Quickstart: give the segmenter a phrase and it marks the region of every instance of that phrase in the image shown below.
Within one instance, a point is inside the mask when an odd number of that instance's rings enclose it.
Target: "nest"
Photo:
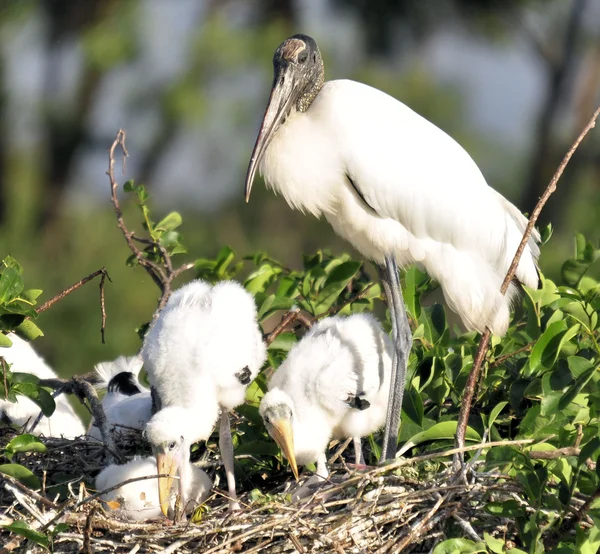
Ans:
[[[309,492],[302,500],[291,503],[289,489],[298,486],[290,480],[288,471],[281,474],[287,479],[279,485],[272,475],[263,490],[247,490],[240,493],[241,511],[229,512],[227,496],[216,486],[212,495],[190,520],[176,524],[165,519],[134,523],[122,520],[90,491],[94,476],[102,467],[102,443],[84,440],[44,439],[49,452],[21,454],[18,461],[39,475],[78,475],[59,484],[49,484],[49,476],[42,492],[32,491],[12,478],[5,478],[0,495],[4,524],[17,520],[26,521],[32,529],[47,533],[58,523],[68,523],[68,529],[55,535],[52,546],[54,552],[125,553],[149,552],[222,554],[235,552],[300,553],[428,552],[439,542],[450,536],[481,540],[484,532],[503,540],[509,549],[515,532],[514,521],[486,513],[484,505],[490,501],[516,500],[528,510],[533,510],[523,499],[520,485],[504,475],[493,473],[472,473],[471,481],[452,473],[438,459],[444,460],[444,453],[420,457],[420,464],[412,460],[399,460],[391,465],[358,471],[350,469],[343,461],[332,464],[330,479]],[[43,548],[5,531],[0,534],[5,544],[1,552],[46,552]],[[119,436],[119,449],[128,455],[139,454],[139,436],[134,433]],[[52,487],[63,487],[61,499],[55,498]]]

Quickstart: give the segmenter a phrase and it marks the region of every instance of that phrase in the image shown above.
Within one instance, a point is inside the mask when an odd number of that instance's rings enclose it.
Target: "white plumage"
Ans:
[[[138,376],[143,364],[141,356],[134,356],[128,357],[122,356],[113,361],[100,362],[94,368],[101,380],[100,387],[108,390],[102,400],[102,404],[107,421],[113,429],[118,431],[120,426],[142,430],[152,415],[152,404],[150,392],[138,381]],[[88,432],[88,436],[102,441],[101,432],[92,419]],[[127,390],[128,394],[124,393],[118,381],[121,376],[135,390]]]
[[[35,428],[31,432],[35,435],[43,435],[47,437],[63,437],[72,439],[85,434],[85,427],[69,403],[65,395],[61,395],[55,398],[56,409],[50,418],[43,416]],[[10,371],[15,372],[31,373],[42,379],[58,378],[56,374],[36,352],[30,343],[22,339],[14,333],[8,333],[8,337],[12,342],[12,346],[7,348],[0,348],[0,354],[11,366]],[[18,394],[16,404],[0,398],[0,417],[5,416],[15,425],[28,428],[34,423],[40,412],[40,408],[28,398]]]
[[[382,265],[386,254],[393,254],[401,267],[416,263],[441,284],[447,304],[459,314],[467,328],[482,332],[488,325],[495,334],[503,335],[509,325],[511,300],[518,289],[513,285],[506,297],[501,295],[500,286],[520,242],[527,220],[513,205],[488,186],[478,167],[466,151],[447,134],[400,102],[375,88],[348,80],[325,82],[306,113],[293,111],[274,137],[262,160],[260,169],[268,186],[282,195],[292,207],[326,218],[337,233],[368,258]],[[539,235],[535,232],[517,269],[517,278],[530,287],[537,288],[538,278],[535,261],[539,254]],[[351,178],[364,198],[363,202],[346,178]]]
[[[274,53],[274,84],[246,174],[245,193],[249,198],[256,170],[260,170],[268,187],[283,195],[291,207],[328,219],[334,230],[364,255],[384,268],[384,284],[396,336],[388,413],[382,458],[392,458],[396,447],[406,367],[412,339],[398,278],[398,268],[416,263],[440,284],[449,307],[458,313],[467,328],[504,335],[510,322],[510,307],[519,288],[513,282],[504,297],[499,290],[528,223],[519,210],[490,187],[469,154],[446,133],[391,96],[366,85],[348,80],[324,81],[324,66],[316,41],[305,35],[296,35],[285,40]],[[515,279],[536,289],[539,233],[533,232],[519,263]]]
[[[236,282],[222,282],[213,286],[197,279],[174,292],[145,338],[142,354],[150,383],[156,394],[158,411],[147,424],[145,434],[154,448],[160,473],[169,473],[178,468],[184,468],[189,458],[189,447],[194,442],[208,439],[220,414],[220,449],[227,473],[230,497],[235,500],[235,484],[233,478],[233,449],[229,428],[228,411],[243,403],[247,386],[256,376],[266,358],[266,348],[258,325],[254,298]],[[180,482],[187,478],[180,474]],[[233,499],[230,507],[237,507]]]
[[[381,428],[385,421],[388,399],[392,349],[390,340],[374,317],[368,314],[357,314],[349,317],[333,317],[325,319],[314,325],[300,342],[291,349],[288,356],[269,380],[269,390],[262,399],[260,413],[270,433],[280,443],[294,470],[296,463],[303,465],[318,461],[318,476],[326,477],[325,452],[331,438],[344,439],[350,437],[355,439],[356,463],[362,463],[360,452],[360,438],[370,434]]]
[[[127,520],[138,521],[156,518],[161,516],[161,507],[158,494],[157,479],[147,479],[129,483],[101,496],[102,500],[120,504],[115,512]],[[157,475],[156,460],[152,457],[146,458],[135,458],[122,466],[114,464],[104,468],[96,478],[96,490],[102,491],[130,479],[141,477]],[[188,470],[191,477],[186,490],[187,505],[184,513],[191,514],[197,506],[208,498],[212,485],[212,481],[204,471],[191,464]],[[168,510],[169,517],[173,517],[176,496],[175,491],[171,491]]]

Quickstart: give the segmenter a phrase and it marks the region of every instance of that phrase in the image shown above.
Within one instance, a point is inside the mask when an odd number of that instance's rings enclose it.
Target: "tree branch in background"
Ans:
[[[111,191],[111,199],[115,210],[118,226],[124,237],[129,248],[134,255],[140,266],[144,268],[161,291],[158,307],[154,315],[154,318],[165,305],[172,291],[172,282],[182,273],[194,267],[193,263],[184,264],[177,268],[173,267],[171,256],[163,245],[145,237],[138,237],[133,231],[129,231],[125,223],[117,192],[119,185],[114,175],[115,155],[116,150],[119,146],[123,153],[123,170],[124,172],[126,159],[129,155],[125,144],[126,132],[120,128],[109,150],[109,164],[107,172],[110,181]],[[163,262],[163,266],[149,259],[136,243],[143,244],[156,249],[160,254]]]
[[[84,285],[101,274],[100,286],[100,303],[102,319],[101,330],[102,343],[105,344],[106,309],[105,308],[105,292],[104,287],[106,278],[111,280],[105,267],[104,267],[83,278],[74,284],[68,287],[41,305],[36,310],[37,315],[52,307],[57,302]]]
[[[523,252],[529,240],[535,224],[543,208],[551,195],[556,189],[557,184],[571,158],[587,134],[596,124],[596,120],[600,114],[600,107],[598,107],[589,121],[564,157],[546,189],[533,210],[519,246],[500,289],[502,294],[505,294],[514,275]],[[475,389],[479,376],[484,357],[487,351],[491,333],[487,327],[481,338],[474,362],[466,383],[461,407],[459,412],[455,443],[456,448],[463,448],[469,416]],[[453,468],[456,472],[460,469],[464,458],[463,453],[459,452],[454,456]]]

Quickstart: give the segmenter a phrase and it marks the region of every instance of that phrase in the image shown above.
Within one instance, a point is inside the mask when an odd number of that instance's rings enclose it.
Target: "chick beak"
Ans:
[[[299,480],[299,475],[295,456],[293,434],[293,432],[290,419],[280,419],[272,422],[270,431],[274,439],[280,447],[290,464],[296,480]]]
[[[163,452],[156,454],[157,466],[157,471],[159,475],[169,475],[166,477],[158,477],[159,500],[162,513],[168,517],[168,510],[170,505],[171,493],[174,478],[177,474],[178,467],[175,457],[171,454]]]

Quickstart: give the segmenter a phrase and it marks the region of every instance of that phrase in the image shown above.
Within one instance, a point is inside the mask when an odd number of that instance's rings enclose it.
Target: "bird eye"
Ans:
[[[300,63],[302,64],[306,62],[308,57],[308,54],[304,51],[298,56],[298,63]]]
[[[264,422],[267,424],[271,423],[270,422],[270,417],[266,415],[264,417]]]
[[[170,443],[169,443],[168,447],[170,451],[171,450],[175,449],[176,445],[176,442],[174,441]]]

